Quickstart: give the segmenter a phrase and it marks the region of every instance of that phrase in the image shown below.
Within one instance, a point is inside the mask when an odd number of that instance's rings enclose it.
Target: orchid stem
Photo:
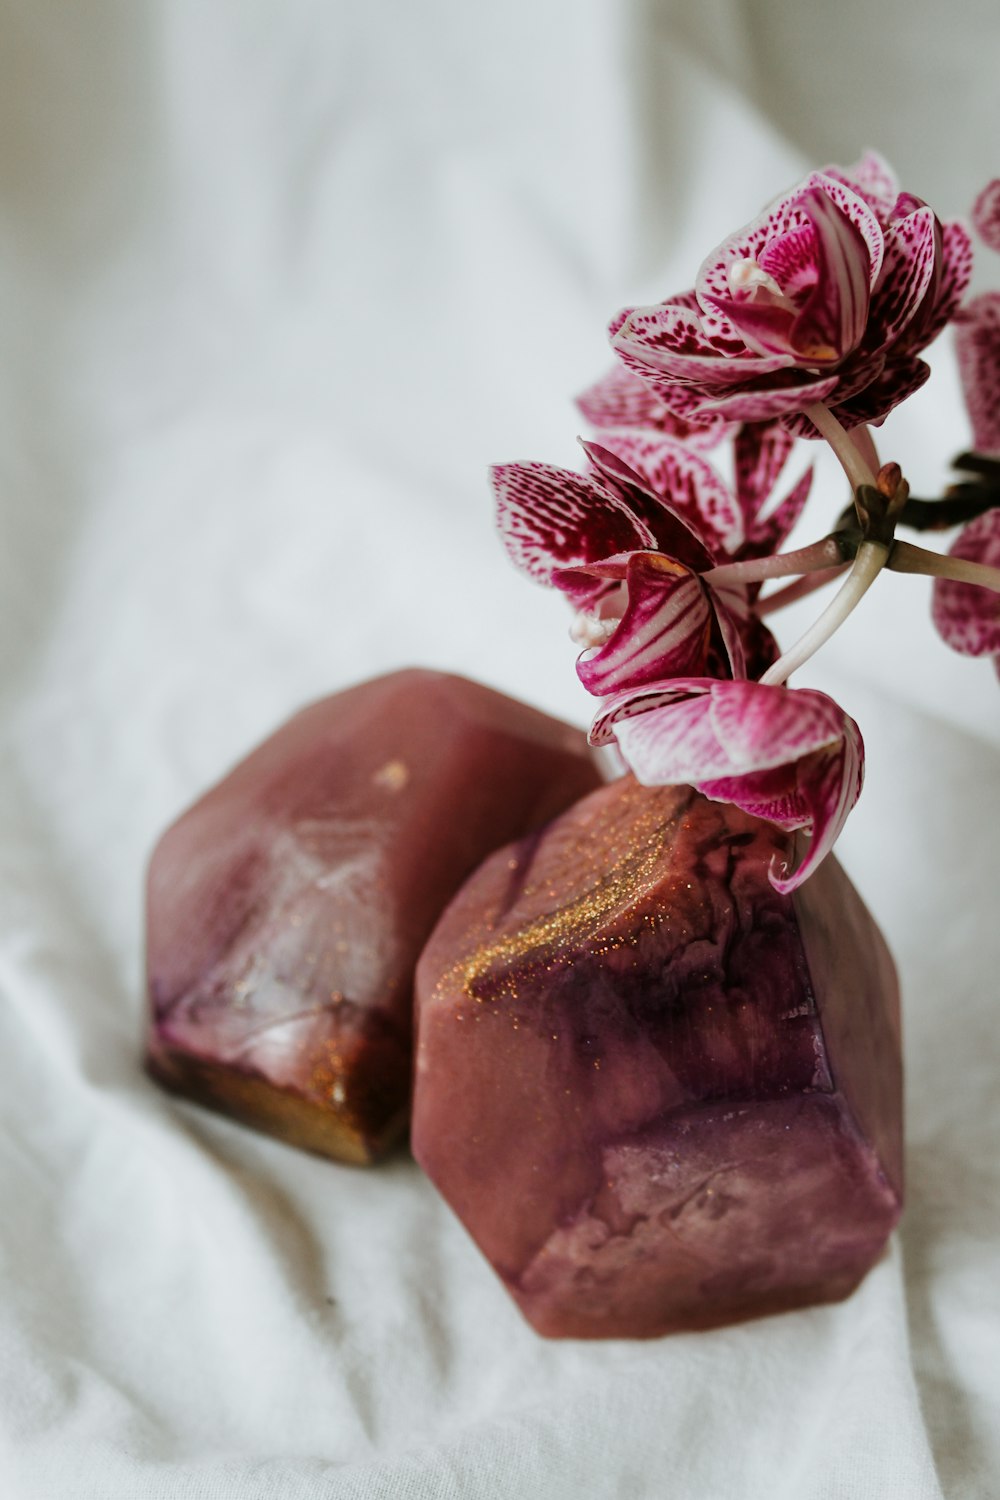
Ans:
[[[763,617],[794,603],[818,589],[825,586],[842,574],[849,565],[846,561],[836,566],[814,572],[803,576],[792,583],[756,601],[755,611],[757,615]]]
[[[876,477],[849,434],[824,403],[817,402],[803,408],[803,413],[813,424],[834,451],[854,491],[863,485],[876,487]]]
[[[1000,568],[935,552],[904,541],[896,541],[890,553],[887,566],[893,571],[904,573],[927,575],[980,586],[1000,593]]]
[[[837,536],[830,535],[808,546],[786,553],[723,564],[705,573],[703,577],[711,584],[744,583],[762,582],[768,579],[828,569],[846,561]]]
[[[864,541],[859,548],[849,575],[829,605],[800,639],[761,676],[760,681],[762,685],[781,685],[796,670],[818,651],[851,614],[885,565],[889,555],[889,548],[879,543]]]

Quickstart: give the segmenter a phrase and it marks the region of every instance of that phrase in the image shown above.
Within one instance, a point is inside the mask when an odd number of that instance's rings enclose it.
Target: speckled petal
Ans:
[[[497,502],[497,525],[503,542],[513,563],[541,583],[552,584],[555,570],[575,567],[619,553],[657,545],[651,531],[614,495],[608,493],[583,475],[540,463],[497,465],[490,471]]]
[[[916,358],[904,358],[897,361],[887,363],[881,373],[858,393],[845,401],[831,403],[831,410],[841,424],[849,430],[862,425],[880,425],[891,411],[923,386],[930,375],[930,368],[923,360]]]
[[[695,414],[723,416],[730,420],[744,422],[759,422],[796,413],[814,402],[826,400],[839,386],[838,376],[818,377],[801,375],[797,380],[773,386],[743,386],[726,394],[706,393],[706,398],[695,410]],[[818,436],[812,429],[808,435]]]
[[[753,525],[759,512],[769,497],[794,444],[794,440],[783,427],[773,422],[745,424],[737,432],[734,442],[735,492],[744,520],[744,530],[748,532]]]
[[[971,216],[974,229],[986,245],[992,250],[1000,252],[1000,177],[989,182],[977,197],[973,205]]]
[[[867,149],[859,161],[850,167],[844,168],[835,165],[823,167],[821,175],[841,183],[866,202],[881,225],[888,222],[899,194],[898,180],[892,168],[877,152]]]
[[[635,310],[612,337],[612,347],[625,366],[641,377],[668,400],[670,382],[677,380],[703,381],[724,386],[785,369],[794,362],[789,354],[780,354],[767,357],[751,354],[742,338],[727,338],[707,332],[702,317],[689,309],[673,303]]]
[[[689,676],[705,671],[712,616],[704,584],[687,569],[658,553],[637,553],[629,559],[627,571],[628,605],[617,629],[603,647],[580,658],[576,668],[581,681],[590,693],[600,696],[676,675]]]
[[[867,339],[873,345],[890,343],[916,315],[931,285],[939,248],[939,227],[931,209],[922,207],[889,226],[885,236],[885,255],[881,274],[872,299]]]
[[[758,518],[750,528],[743,550],[743,556],[754,557],[765,556],[778,550],[786,539],[801,515],[810,495],[814,473],[811,465],[800,477],[789,492],[772,511],[762,518]]]
[[[1000,292],[988,292],[973,300],[956,321],[956,347],[960,374],[973,431],[973,445],[980,453],[1000,455]]]
[[[974,259],[972,241],[967,228],[959,221],[947,221],[940,225],[940,272],[936,283],[928,297],[927,304],[915,321],[919,326],[920,348],[927,346],[955,316],[970,281]]]
[[[1000,655],[1000,594],[986,588],[945,579],[935,579],[933,594],[933,620],[940,634],[953,649],[967,655]],[[994,509],[966,525],[949,551],[951,556],[1000,568],[1000,510]]]
[[[601,429],[634,429],[662,431],[698,451],[706,451],[715,447],[733,431],[732,425],[720,418],[694,423],[686,420],[667,407],[657,393],[635,374],[621,365],[617,365],[578,397],[576,403],[582,415],[594,427]]]
[[[602,434],[601,446],[624,461],[650,491],[663,500],[703,539],[710,552],[719,557],[735,551],[743,541],[743,519],[735,498],[713,468],[690,448],[668,437],[633,430]]]
[[[701,527],[694,518],[690,519],[674,506],[669,495],[658,493],[648,476],[634,468],[609,445],[583,440],[581,444],[595,469],[598,480],[619,491],[624,501],[653,538],[656,549],[679,561],[694,571],[705,571],[717,561],[701,534]],[[704,462],[682,450],[696,464]],[[651,439],[654,444],[669,440]]]
[[[741,260],[759,260],[769,242],[815,225],[814,215],[821,215],[829,233],[835,233],[833,219],[827,221],[823,205],[817,205],[817,195],[821,194],[840,211],[840,215],[856,230],[867,252],[866,272],[869,286],[874,286],[881,267],[883,244],[882,231],[870,207],[846,183],[819,173],[814,173],[755,220],[723,241],[703,262],[697,277],[695,290],[699,301],[706,309],[720,307],[728,314],[732,295],[729,279],[729,266]]]

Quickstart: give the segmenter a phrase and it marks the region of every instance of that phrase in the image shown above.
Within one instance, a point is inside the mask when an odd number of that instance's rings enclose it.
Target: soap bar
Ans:
[[[148,882],[149,1071],[164,1085],[300,1146],[358,1164],[372,1161],[406,1133],[412,1060],[412,982],[416,959],[438,915],[465,878],[491,850],[543,823],[601,782],[582,732],[472,681],[437,672],[408,669],[349,689],[301,710],[167,830],[152,856]]]
[[[902,1193],[902,1098],[898,990],[889,951],[859,897],[831,857],[793,897],[777,893],[767,877],[773,859],[790,859],[789,836],[770,824],[684,788],[644,788],[628,776],[584,798],[539,835],[495,853],[462,889],[439,922],[417,967],[418,1040],[412,1142],[416,1156],[540,1334],[575,1337],[644,1337],[714,1326],[847,1295],[876,1260],[900,1212]]]

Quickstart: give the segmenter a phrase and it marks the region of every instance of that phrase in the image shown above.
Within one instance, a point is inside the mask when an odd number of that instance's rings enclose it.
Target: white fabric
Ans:
[[[682,289],[705,250],[809,166],[877,145],[942,213],[959,213],[998,168],[995,76],[1000,24],[994,0],[805,4],[800,0],[503,0],[309,4],[309,0],[3,0],[2,135],[0,686],[4,698],[0,847],[0,1494],[15,1500],[229,1500],[530,1497],[647,1500],[956,1500],[1000,1492],[1000,1173],[997,878],[1000,706],[989,667],[956,659],[932,635],[923,580],[887,578],[802,682],[831,689],[860,721],[868,746],[869,784],[840,847],[897,953],[904,988],[909,1079],[909,1209],[889,1253],[849,1302],[699,1337],[601,1345],[542,1342],[527,1328],[453,1217],[408,1159],[368,1173],[306,1157],[162,1095],[142,1074],[142,864],[161,828],[301,701],[411,661],[466,672],[584,722],[561,603],[514,574],[493,537],[484,467],[495,458],[575,462],[573,394],[606,368],[603,325],[618,305]],[[933,385],[886,426],[884,448],[930,493],[967,437],[947,346]],[[803,535],[823,528],[843,500],[837,471],[827,465]]]

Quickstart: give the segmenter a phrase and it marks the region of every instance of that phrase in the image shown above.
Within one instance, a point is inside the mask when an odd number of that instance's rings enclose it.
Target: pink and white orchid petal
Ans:
[[[667,399],[670,380],[706,378],[723,386],[787,368],[794,362],[792,356],[784,353],[767,357],[751,354],[741,338],[729,339],[710,334],[698,314],[673,304],[635,310],[612,338],[612,347],[625,366],[641,377]]]
[[[579,678],[590,693],[602,696],[673,676],[690,676],[704,671],[711,629],[711,612],[704,586],[694,574],[658,554],[639,553],[630,558],[627,575],[628,606],[613,636],[600,648],[581,657],[576,665]]]
[[[837,744],[843,736],[846,716],[835,702],[822,693],[811,690],[764,686],[758,683],[735,682],[716,684],[711,693],[713,724],[720,744],[726,751],[733,774],[761,771],[800,760],[818,750]]]
[[[922,387],[930,375],[930,368],[923,360],[916,358],[904,358],[886,364],[880,375],[857,394],[844,401],[831,404],[831,410],[841,425],[850,430],[860,426],[880,426],[893,409]]]
[[[973,656],[1000,654],[1000,594],[980,586],[939,578],[934,581],[932,613],[935,626],[946,642],[958,652]],[[1000,510],[994,509],[977,518],[964,527],[949,551],[951,556],[1000,568]]]
[[[603,746],[614,742],[618,725],[626,720],[648,714],[654,710],[688,699],[707,695],[714,680],[709,678],[677,678],[634,689],[622,691],[608,698],[595,715],[587,738],[593,746]]]
[[[612,341],[620,329],[636,310],[635,308],[628,307],[618,311],[610,321],[607,327],[607,338]]]
[[[1000,252],[1000,177],[988,183],[975,200],[971,214],[973,227],[982,240],[990,249]]]
[[[932,210],[924,206],[892,224],[885,233],[885,253],[881,275],[873,294],[867,338],[871,344],[886,344],[896,339],[902,329],[914,319],[931,286],[940,250],[940,229]]]
[[[734,301],[718,304],[717,310],[727,318],[729,324],[738,334],[752,355],[764,359],[779,357],[787,364],[798,363],[798,355],[794,344],[795,310],[778,302],[761,299],[741,303]]]
[[[627,575],[629,562],[636,554],[634,550],[574,566],[553,569],[551,581],[554,586],[568,593],[575,593],[582,586],[584,578],[605,581],[624,581]]]
[[[864,777],[864,747],[857,725],[845,715],[847,729],[839,749],[819,753],[798,767],[798,781],[801,794],[811,814],[811,836],[805,856],[795,871],[782,878],[771,871],[770,881],[781,893],[789,893],[804,882],[832,849],[861,793]]]
[[[711,720],[711,699],[699,694],[638,715],[619,719],[615,727],[615,737],[626,762],[642,785],[696,785],[725,775],[730,769],[728,757],[718,742]]]
[[[747,663],[744,645],[744,634],[745,624],[751,613],[745,588],[741,590],[728,590],[716,588],[710,591],[716,621],[731,674],[734,679],[747,678]]]
[[[814,173],[756,219],[721,243],[703,262],[696,279],[695,292],[704,309],[719,308],[728,316],[732,316],[730,267],[744,261],[758,262],[772,241],[789,239],[790,245],[800,231],[818,227],[836,263],[855,239],[845,230],[842,237],[838,217],[857,233],[865,253],[864,271],[869,287],[874,285],[880,270],[883,250],[882,231],[870,207],[846,183],[819,173]],[[827,203],[836,209],[837,217],[826,212]],[[840,249],[831,249],[839,239]],[[806,243],[797,241],[804,252]],[[821,194],[826,203],[817,202]]]
[[[810,495],[815,470],[810,466],[800,477],[790,491],[768,515],[755,521],[749,531],[743,551],[743,556],[758,557],[769,555],[780,548],[800,517]]]
[[[750,814],[771,821],[787,832],[809,827],[812,818],[799,789],[795,765],[785,764],[768,770],[734,776],[727,776],[700,783],[699,790],[712,800],[734,803]]]
[[[899,194],[898,180],[893,170],[880,154],[867,148],[859,161],[850,167],[826,166],[821,171],[821,175],[841,183],[864,200],[882,225],[887,224]]]
[[[582,565],[616,554],[657,545],[652,533],[617,496],[608,493],[585,477],[553,466],[537,463],[498,465],[490,471],[497,504],[497,526],[509,556],[517,566],[541,583],[552,584],[554,570]]]
[[[661,431],[699,451],[706,451],[717,446],[732,430],[731,424],[720,418],[700,423],[691,423],[667,408],[659,396],[635,374],[621,365],[617,365],[578,397],[576,403],[583,416],[593,426],[600,429],[651,429]]]
[[[765,671],[779,659],[781,652],[775,637],[755,610],[751,609],[746,618],[738,620],[745,665],[745,670],[741,673],[733,672],[734,677],[741,676],[758,681]]]
[[[1000,292],[987,292],[974,299],[960,314],[956,324],[956,344],[959,370],[966,402],[972,426],[974,448],[981,453],[1000,455]]]
[[[795,871],[782,874],[773,868],[769,876],[775,888],[786,895],[803,883],[831,850],[859,796],[863,780],[863,746],[855,722],[844,716],[848,729],[839,743],[809,755],[792,766],[699,784],[699,791],[714,800],[733,802],[751,814],[772,821],[788,831],[801,828],[810,830],[810,840],[804,856]]]
[[[781,385],[767,386],[747,386],[728,394],[706,393],[706,399],[695,408],[695,414],[723,416],[729,420],[744,422],[758,422],[799,413],[803,407],[817,401],[824,401],[837,390],[839,383],[837,375],[821,378],[800,374],[798,379]],[[819,436],[810,425],[810,436]]]
[[[831,200],[857,232],[864,244],[869,257],[869,289],[874,288],[881,271],[884,248],[884,237],[882,228],[876,215],[868,203],[851,186],[817,171],[803,185],[803,192],[817,187]]]
[[[744,532],[748,536],[760,511],[773,490],[779,475],[794,445],[794,440],[783,427],[776,423],[754,423],[743,425],[736,434],[734,444],[735,486],[737,500],[744,519]]]
[[[712,467],[696,453],[669,436],[633,431],[602,434],[602,447],[622,460],[640,479],[647,490],[661,499],[699,536],[715,559],[733,553],[743,540],[743,519],[734,497]],[[655,520],[649,522],[656,531]]]
[[[778,236],[767,243],[758,256],[756,263],[765,275],[776,282],[785,296],[793,299],[809,292],[816,285],[818,244],[817,229],[810,216],[803,225]]]
[[[825,183],[821,192],[817,187],[807,196],[808,211],[816,236],[817,280],[792,328],[792,345],[800,361],[816,367],[840,362],[862,339],[868,317],[872,279],[873,250],[856,221],[835,198],[849,192],[842,185]],[[852,193],[849,198],[862,209],[865,226],[878,235],[877,250],[882,251],[882,235],[868,207]]]
[[[635,469],[606,443],[581,440],[581,445],[595,469],[598,477],[619,489],[623,500],[652,537],[655,548],[696,571],[705,571],[717,561],[693,523],[673,506],[668,496],[656,492],[647,476]],[[703,462],[690,455],[694,462]]]
[[[656,426],[656,415],[663,409],[658,397],[640,378],[618,364],[577,397],[576,404],[584,418],[593,426],[599,428],[639,427]]]
[[[926,310],[916,320],[921,348],[926,347],[955,316],[971,279],[974,256],[972,241],[967,229],[961,221],[946,221],[939,226],[940,238],[940,268],[935,284],[928,295]]]
[[[626,761],[643,784],[691,784],[715,800],[730,801],[787,829],[808,828],[812,836],[805,858],[793,873],[770,872],[773,885],[785,893],[802,883],[831,848],[860,793],[863,777],[863,746],[857,725],[830,699],[816,691],[762,686],[756,682],[695,680],[653,685],[643,694],[621,694],[600,713],[592,731],[592,739],[613,732]]]
[[[757,262],[769,242],[792,232],[809,229],[809,221],[799,204],[800,191],[798,187],[777,200],[763,213],[725,238],[702,262],[695,280],[695,294],[699,304],[707,314],[732,300],[733,291],[730,276],[731,267],[744,262]]]

